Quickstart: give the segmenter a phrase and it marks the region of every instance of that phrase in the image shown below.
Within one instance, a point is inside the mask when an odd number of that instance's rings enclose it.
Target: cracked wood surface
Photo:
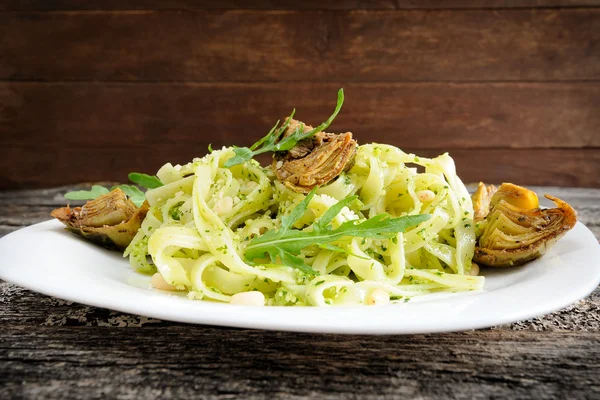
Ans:
[[[93,307],[41,295],[0,280],[0,398],[167,398],[198,397],[219,399],[250,398],[422,398],[600,398],[600,289],[596,289],[589,297],[552,314],[484,330],[445,334],[371,337],[261,331],[180,324]],[[25,226],[47,220],[51,209],[64,205],[62,194],[75,186],[47,189],[0,192],[0,236]],[[536,186],[537,193],[550,193],[571,203],[578,212],[579,218],[600,240],[600,189],[571,189]]]

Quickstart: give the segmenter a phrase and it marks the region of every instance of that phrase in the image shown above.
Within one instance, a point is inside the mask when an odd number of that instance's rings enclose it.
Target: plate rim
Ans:
[[[0,279],[13,283],[32,291],[94,307],[105,308],[121,312],[175,322],[242,328],[313,333],[354,334],[419,334],[462,331],[474,329],[480,329],[519,321],[551,313],[568,306],[589,295],[600,284],[600,246],[594,235],[581,221],[561,241],[570,236],[584,235],[583,247],[575,250],[575,254],[582,251],[595,254],[595,262],[589,264],[596,266],[584,269],[591,274],[576,290],[572,288],[565,294],[548,302],[528,307],[524,310],[515,310],[498,315],[479,316],[471,321],[460,319],[454,324],[447,322],[437,325],[431,323],[417,326],[409,324],[404,326],[393,323],[386,323],[380,319],[394,314],[389,311],[394,306],[396,312],[402,307],[403,311],[399,312],[400,317],[414,315],[420,307],[430,308],[439,301],[418,301],[375,308],[362,306],[324,307],[251,307],[204,301],[196,301],[179,298],[180,304],[178,308],[184,311],[195,311],[189,315],[183,315],[178,311],[175,315],[165,312],[164,305],[173,303],[174,296],[145,289],[138,288],[134,291],[128,290],[124,292],[126,298],[139,296],[139,291],[143,291],[140,299],[154,299],[163,308],[151,309],[142,309],[137,302],[100,301],[96,298],[83,298],[71,289],[59,294],[53,285],[30,280],[20,273],[10,269],[6,260],[12,259],[3,250],[15,242],[19,242],[20,236],[42,231],[65,231],[63,225],[53,219],[11,232],[0,239]],[[507,288],[490,291],[464,292],[445,300],[447,307],[467,304],[467,311],[470,303],[483,301],[486,297],[491,300],[499,295],[489,295]],[[351,312],[352,317],[375,325],[347,324],[336,326],[318,321],[331,319],[334,321]],[[123,265],[127,266],[127,273],[133,273],[128,263],[124,258]],[[88,247],[94,245],[79,239],[80,245]],[[98,247],[97,250],[108,253],[109,252]],[[544,263],[545,259],[536,261]],[[205,313],[198,317],[197,313]]]

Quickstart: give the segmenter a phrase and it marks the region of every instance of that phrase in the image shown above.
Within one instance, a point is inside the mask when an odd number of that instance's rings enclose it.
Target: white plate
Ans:
[[[49,221],[19,230],[0,239],[0,278],[41,293],[85,304],[167,320],[210,325],[307,332],[372,334],[408,334],[466,330],[513,322],[555,311],[584,297],[594,290],[600,281],[600,246],[590,231],[580,223],[554,246],[544,257],[523,267],[503,270],[483,270],[487,282],[483,291],[452,294],[428,295],[413,299],[409,302],[376,307],[253,307],[189,300],[183,296],[150,289],[149,278],[133,272],[127,260],[118,253],[104,250],[89,243],[64,230],[58,221]]]

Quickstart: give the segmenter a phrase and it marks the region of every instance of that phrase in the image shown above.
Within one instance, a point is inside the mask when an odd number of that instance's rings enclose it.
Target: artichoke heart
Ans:
[[[474,209],[474,221],[477,222],[484,220],[487,215],[489,214],[492,197],[497,191],[499,189],[493,185],[486,186],[480,181],[478,189],[472,196],[472,200]]]
[[[284,153],[276,154],[273,162],[272,167],[279,181],[289,188],[300,193],[307,193],[316,186],[327,184],[338,176],[343,171],[352,166],[352,162],[357,148],[357,143],[352,137],[352,133],[348,132],[341,134],[319,132],[312,137],[297,143],[295,147]],[[306,133],[314,128],[292,118],[284,135],[288,136],[300,128]]]
[[[480,228],[477,232],[478,242],[473,260],[479,264],[495,267],[508,267],[522,265],[545,254],[548,248],[552,245],[576,224],[576,212],[568,203],[549,195],[544,196],[554,202],[557,208],[541,209],[537,197],[534,192],[519,186],[505,183],[497,190],[491,189],[480,183],[479,188],[472,197],[475,211],[476,223],[478,216]]]
[[[106,248],[124,250],[129,244],[139,229],[145,217],[149,207],[147,201],[139,208],[131,201],[121,189],[117,188],[110,192],[86,203],[84,206],[75,208],[65,207],[54,210],[51,215],[63,223],[70,231],[80,235],[89,240]]]

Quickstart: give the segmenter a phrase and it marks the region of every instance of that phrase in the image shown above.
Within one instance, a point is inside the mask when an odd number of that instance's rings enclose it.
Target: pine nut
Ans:
[[[229,301],[230,304],[244,305],[255,306],[264,306],[265,301],[265,297],[263,293],[259,291],[251,291],[247,292],[243,292],[232,295]]]
[[[368,305],[385,305],[390,303],[390,298],[389,294],[385,291],[379,288],[377,288],[367,295],[365,299],[365,303]]]
[[[214,209],[215,212],[220,215],[224,215],[230,213],[232,210],[233,205],[233,201],[232,197],[228,196],[225,196],[217,201],[215,204]]]
[[[418,196],[419,201],[424,202],[431,201],[435,198],[435,194],[433,191],[429,190],[422,190],[417,192],[416,191],[417,198]]]
[[[157,289],[162,290],[171,291],[175,291],[177,290],[175,286],[170,284],[166,282],[160,273],[155,273],[152,277],[151,282],[152,286]]]
[[[475,263],[472,263],[471,268],[470,275],[473,276],[478,276],[480,271],[480,270],[479,266]]]
[[[259,186],[259,184],[257,182],[253,181],[249,181],[246,183],[246,187],[251,190],[253,190]]]

